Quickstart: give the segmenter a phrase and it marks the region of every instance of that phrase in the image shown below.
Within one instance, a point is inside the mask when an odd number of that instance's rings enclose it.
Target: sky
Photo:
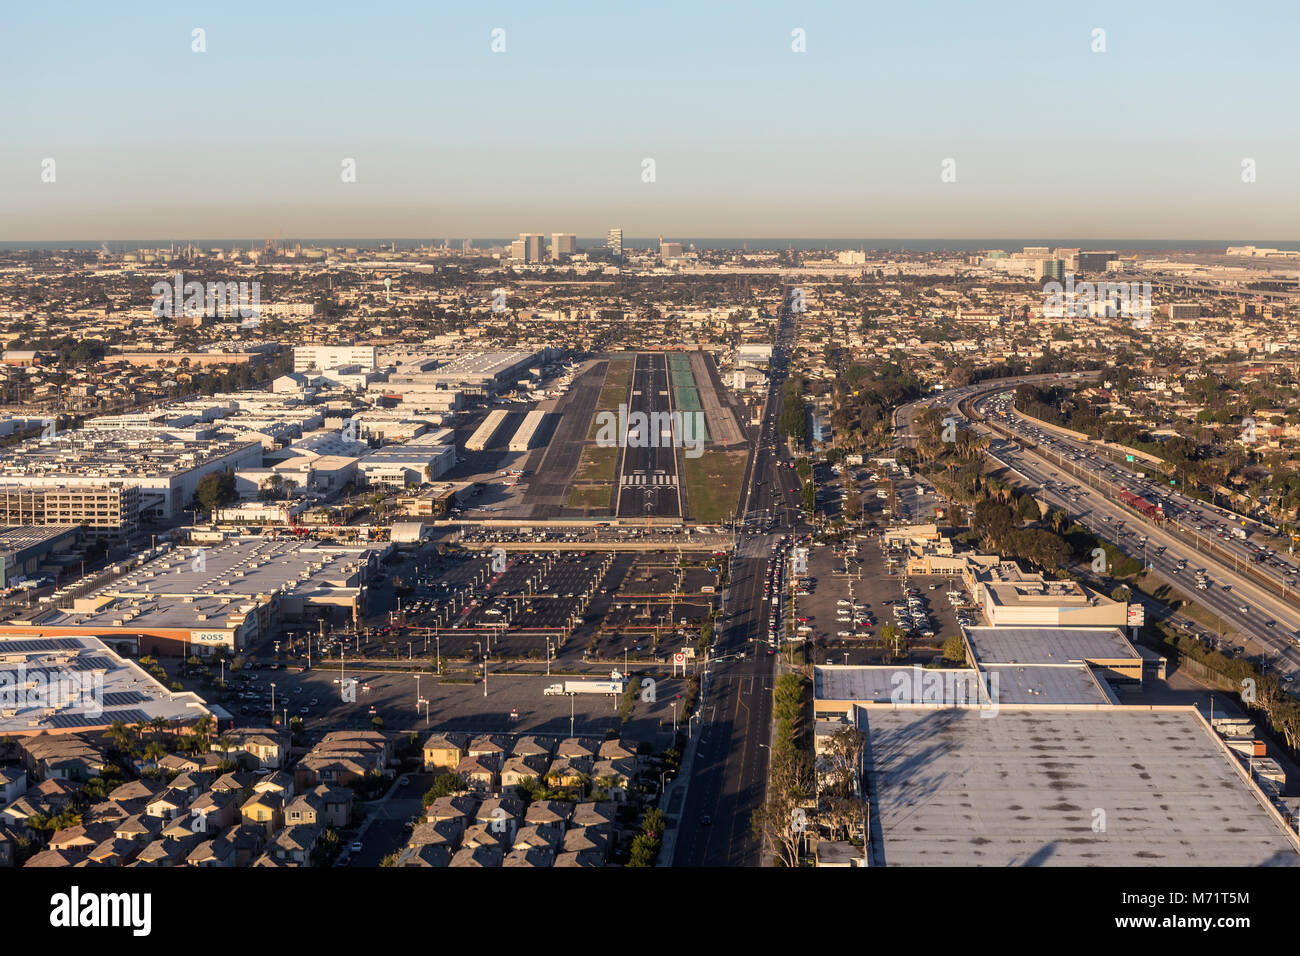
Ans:
[[[421,3],[243,2],[200,4],[130,2],[0,4],[0,241],[147,238],[482,237],[558,231],[596,237],[617,225],[629,236],[951,237],[1037,236],[1296,240],[1300,208],[1300,137],[1294,45],[1300,14],[1295,2],[789,2],[754,0]],[[355,181],[343,181],[346,160],[355,162]]]

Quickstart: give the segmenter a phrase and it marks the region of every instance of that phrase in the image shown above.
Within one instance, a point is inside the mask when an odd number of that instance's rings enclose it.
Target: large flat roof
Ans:
[[[978,660],[983,664],[1005,663],[1026,664],[1060,664],[1104,660],[1136,660],[1141,656],[1118,628],[989,627],[976,626],[966,630]]]
[[[172,693],[133,661],[119,656],[99,639],[89,636],[44,637],[0,635],[0,734],[26,735],[47,732],[56,734],[107,726],[117,719],[129,724],[162,717],[172,720],[195,720],[209,712],[201,697],[191,692]]]
[[[875,865],[940,866],[1219,866],[1300,865],[1300,854],[1247,785],[1201,720],[1189,709],[1110,708],[1084,711],[1003,711],[990,720],[974,709],[871,709],[864,712],[869,787],[874,814]],[[1093,830],[1099,810],[1104,812],[1104,830]]]
[[[366,567],[387,545],[374,548],[362,545],[324,544],[308,539],[275,539],[259,536],[233,537],[212,546],[187,546],[169,549],[112,582],[76,600],[72,608],[51,610],[39,620],[39,627],[103,627],[106,634],[128,627],[221,629],[228,627],[231,617],[242,618],[260,599],[276,594],[315,597],[336,593],[346,596],[360,591]]]
[[[1113,704],[1117,702],[1095,677],[1086,663],[1059,665],[993,665],[982,669],[991,695],[997,699],[999,705],[1066,705],[1077,706]]]

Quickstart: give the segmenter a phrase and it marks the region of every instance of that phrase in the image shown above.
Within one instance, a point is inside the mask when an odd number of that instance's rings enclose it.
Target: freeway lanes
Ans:
[[[1246,653],[1259,653],[1288,677],[1300,670],[1300,649],[1291,641],[1300,626],[1300,610],[1244,576],[1217,557],[1197,550],[1197,541],[1176,525],[1155,526],[1116,503],[1117,487],[1104,492],[1091,488],[1114,463],[1095,461],[1096,473],[1085,480],[1018,443],[998,438],[985,424],[967,425],[992,440],[989,455],[1021,476],[1025,483],[1040,490],[1050,503],[1081,519],[1082,524],[1111,541],[1132,557],[1145,558],[1159,576],[1221,619],[1223,627],[1243,634]],[[907,443],[912,423],[931,404],[966,422],[958,406],[967,399],[975,399],[976,412],[993,404],[987,396],[1013,390],[1018,384],[1056,380],[1058,375],[1040,375],[990,381],[950,390],[898,408],[894,416],[900,445]],[[1202,566],[1212,583],[1203,591],[1195,589],[1192,577]],[[1060,437],[1050,436],[1065,451]],[[1178,565],[1185,557],[1189,563],[1181,569]],[[1140,538],[1147,537],[1145,553]],[[1067,453],[1080,452],[1077,446]]]
[[[1163,504],[1172,528],[1180,531],[1183,539],[1202,550],[1214,550],[1225,560],[1250,569],[1286,600],[1295,601],[1300,570],[1276,551],[1288,547],[1289,540],[1269,535],[1271,529],[1218,506],[1189,497],[1177,491],[1136,475],[1134,471],[1097,453],[1095,446],[1039,427],[1033,420],[1010,414],[1009,404],[993,396],[974,402],[975,411],[1030,443],[1071,461],[1071,467],[1090,469],[1110,487],[1121,488]],[[1249,541],[1231,535],[1234,527],[1250,535]],[[1270,547],[1274,553],[1263,554]]]
[[[1158,576],[1222,619],[1223,626],[1250,636],[1244,641],[1248,653],[1265,653],[1284,675],[1300,672],[1300,653],[1289,638],[1300,625],[1300,613],[1256,584],[1208,556],[1195,552],[1164,526],[1141,520],[1118,504],[1112,496],[1088,486],[1060,468],[1011,441],[994,439],[987,454],[1018,474],[1054,506],[1061,508],[1090,530],[1111,541],[1132,557],[1147,560]],[[1203,566],[1211,583],[1205,591],[1194,589],[1193,574]]]

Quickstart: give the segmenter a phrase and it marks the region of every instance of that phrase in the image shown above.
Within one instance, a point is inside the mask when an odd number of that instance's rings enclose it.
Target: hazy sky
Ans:
[[[593,237],[618,224],[631,236],[945,237],[1023,236],[1295,239],[1300,210],[1300,131],[1294,51],[1300,7],[1291,2],[947,3],[674,2],[260,3],[8,3],[0,13],[0,240],[506,236],[522,231],[567,231]],[[191,52],[195,27],[206,30],[206,53]],[[340,180],[345,158],[356,161],[356,183]],[[1105,53],[1092,53],[1094,28],[1105,29]],[[792,52],[794,29],[806,31],[806,53]],[[956,182],[940,181],[945,159],[955,160]],[[505,30],[505,53],[491,52],[495,28]],[[1256,163],[1256,182],[1241,181],[1245,158]],[[655,182],[642,181],[645,158],[655,160]],[[54,183],[41,182],[45,159],[54,159]]]

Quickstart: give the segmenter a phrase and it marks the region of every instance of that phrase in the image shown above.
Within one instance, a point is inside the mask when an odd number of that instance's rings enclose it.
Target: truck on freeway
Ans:
[[[616,680],[598,681],[588,681],[576,680],[553,684],[546,687],[543,692],[544,696],[555,696],[584,693],[592,694],[619,695],[624,692],[625,682]]]

